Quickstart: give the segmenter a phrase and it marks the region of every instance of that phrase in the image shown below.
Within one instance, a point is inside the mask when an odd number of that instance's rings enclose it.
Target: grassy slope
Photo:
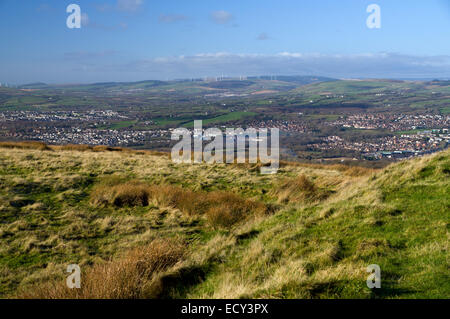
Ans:
[[[258,236],[248,244],[248,248],[238,251],[233,263],[222,265],[219,277],[232,269],[234,278],[244,278],[243,286],[248,296],[269,297],[368,297],[374,293],[365,288],[364,280],[367,275],[364,271],[365,266],[373,263],[381,265],[383,280],[383,288],[375,294],[384,297],[448,297],[450,292],[448,277],[448,250],[449,193],[449,152],[432,158],[392,166],[382,173],[366,180],[345,181],[336,194],[323,203],[289,208],[255,226],[253,231]],[[208,296],[226,296],[217,291],[210,290]],[[249,252],[253,254],[249,260]]]
[[[448,229],[450,198],[450,151],[393,165],[383,171],[359,176],[333,168],[287,166],[274,176],[259,175],[257,168],[246,166],[174,165],[165,157],[118,152],[92,152],[1,149],[0,156],[0,294],[11,297],[18,288],[30,291],[32,285],[50,281],[64,281],[66,265],[79,262],[83,270],[111,258],[116,259],[133,247],[147,245],[155,239],[181,237],[188,247],[186,257],[162,276],[163,288],[158,297],[215,297],[336,298],[341,297],[448,298],[450,294],[448,275]],[[274,214],[247,219],[229,229],[210,226],[203,216],[187,215],[175,208],[152,201],[147,207],[96,207],[88,200],[93,187],[112,175],[124,180],[136,179],[152,184],[174,184],[196,191],[226,190],[276,207]],[[376,263],[382,267],[382,289],[373,292],[366,287],[366,266]],[[289,179],[304,174],[314,185],[314,193],[327,195],[311,197],[300,188],[283,188],[291,183]]]

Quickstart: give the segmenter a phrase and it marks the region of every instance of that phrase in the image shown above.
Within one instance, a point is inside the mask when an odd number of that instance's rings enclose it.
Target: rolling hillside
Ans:
[[[175,165],[163,154],[115,148],[74,146],[57,147],[34,143],[2,143],[0,149],[0,296],[6,298],[270,298],[450,298],[448,247],[450,200],[450,150],[391,165],[382,170],[284,163],[277,175],[260,175],[258,165]],[[70,290],[65,287],[66,266],[76,263],[82,268],[82,289]],[[366,285],[366,266],[377,263],[381,268],[381,289],[370,290]]]

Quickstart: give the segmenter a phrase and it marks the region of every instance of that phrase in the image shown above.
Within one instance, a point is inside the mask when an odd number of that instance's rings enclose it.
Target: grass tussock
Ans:
[[[312,181],[309,178],[302,174],[294,178],[290,178],[283,181],[272,191],[272,195],[275,195],[278,199],[278,203],[305,202],[313,202],[327,198],[329,196],[329,192],[320,188]]]
[[[111,185],[105,184],[95,187],[91,195],[91,203],[96,206],[102,206],[113,205],[119,207],[147,206],[149,202],[150,191],[148,186],[138,182],[132,181],[116,185]]]
[[[69,289],[64,280],[59,280],[29,288],[25,291],[18,294],[18,298],[33,299],[136,299],[157,297],[161,290],[161,275],[167,270],[182,260],[185,255],[186,246],[176,239],[166,240],[159,239],[152,242],[147,246],[136,248],[130,251],[123,257],[118,259],[95,265],[82,272],[81,277],[81,289]]]
[[[213,192],[208,194],[207,199],[206,197],[207,203],[206,218],[211,225],[217,227],[230,227],[234,224],[242,220],[246,219],[251,215],[261,216],[268,212],[267,206],[260,202],[244,199],[234,194],[225,192]]]
[[[107,206],[109,205],[119,207],[132,206],[147,206],[151,203],[161,207],[170,207],[178,209],[182,212],[189,216],[205,216],[210,225],[214,227],[230,227],[236,223],[246,219],[251,216],[262,215],[268,212],[268,207],[263,203],[243,198],[231,192],[221,191],[206,192],[187,190],[177,186],[169,185],[150,185],[137,181],[131,181],[115,184],[114,181],[109,181],[94,188],[91,194],[91,203],[95,206]]]

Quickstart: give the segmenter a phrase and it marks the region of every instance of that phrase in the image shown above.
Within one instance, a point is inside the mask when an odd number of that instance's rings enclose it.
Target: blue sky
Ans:
[[[450,0],[338,0],[257,0],[189,0],[161,0],[36,0],[30,1],[0,0],[0,82],[21,83],[37,82],[62,83],[112,81],[135,81],[149,79],[167,79],[225,75],[229,76],[270,74],[321,75],[343,78],[348,77],[376,77],[407,78],[450,77]],[[83,16],[81,29],[68,29],[66,7],[72,3],[80,5]],[[374,3],[381,7],[381,29],[370,29],[366,26],[367,6]]]

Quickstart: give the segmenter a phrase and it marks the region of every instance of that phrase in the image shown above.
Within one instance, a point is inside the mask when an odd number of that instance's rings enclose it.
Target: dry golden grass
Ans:
[[[37,285],[18,294],[17,298],[34,299],[133,299],[157,297],[162,288],[160,278],[162,273],[182,260],[185,255],[186,246],[177,240],[164,240],[160,239],[152,242],[147,247],[139,247],[130,251],[122,258],[104,263],[93,265],[81,274],[81,289],[69,289],[63,280],[53,281],[49,283]]]
[[[232,193],[224,192],[213,192],[208,194],[206,197],[207,204],[205,206],[209,207],[206,211],[206,217],[209,223],[214,227],[229,227],[238,222],[246,219],[251,216],[261,216],[268,212],[267,206],[260,202],[253,201],[244,199]]]
[[[137,182],[132,181],[121,184],[111,186],[107,185],[101,185],[95,188],[91,194],[91,203],[97,206],[105,206],[109,204],[119,207],[130,206],[130,207],[137,206],[147,206],[149,202],[150,193],[147,185]]]
[[[321,170],[333,170],[341,172],[348,176],[356,177],[370,175],[380,170],[381,169],[368,168],[360,166],[352,166],[341,164],[324,164],[308,163],[294,162],[284,161],[280,161],[280,167],[301,167],[314,169]]]
[[[380,171],[379,170],[367,168],[355,166],[354,167],[350,167],[346,169],[343,171],[346,175],[354,177],[364,176],[371,175],[378,171]]]
[[[80,144],[65,144],[67,145],[56,146],[52,146],[52,148],[56,150],[69,151],[92,151],[92,147],[88,145]]]
[[[233,193],[224,191],[219,191],[207,192],[187,190],[173,185],[148,185],[138,181],[132,181],[116,184],[117,181],[109,180],[94,188],[91,194],[91,203],[96,206],[104,206],[111,205],[119,207],[147,206],[152,201],[157,205],[161,207],[170,207],[178,209],[189,216],[200,216],[204,215],[211,226],[216,227],[229,227],[238,222],[245,220],[249,217],[265,214],[268,210],[267,206],[261,202],[245,199]]]
[[[23,142],[0,142],[0,148],[8,148],[25,149],[46,150],[51,150],[45,143],[34,141],[25,141]]]
[[[198,212],[194,210],[197,208],[196,201],[200,200],[200,194],[197,199],[193,191],[188,190],[184,190],[180,187],[169,185],[152,185],[148,187],[150,196],[154,200],[157,205],[164,207],[172,207],[180,209],[184,212],[192,215]]]
[[[113,147],[101,145],[95,146],[80,144],[52,145],[48,145],[42,142],[34,141],[23,141],[19,142],[0,142],[0,148],[18,149],[33,150],[42,150],[64,151],[87,152],[116,152],[132,154],[145,155],[150,155],[164,157],[169,157],[169,153],[159,151],[139,150],[134,150],[129,148],[121,147]]]
[[[279,203],[302,202],[313,202],[319,200],[325,199],[330,193],[316,186],[314,182],[309,179],[309,178],[302,174],[294,178],[290,178],[282,181],[277,187],[275,187],[271,194],[277,197]]]

